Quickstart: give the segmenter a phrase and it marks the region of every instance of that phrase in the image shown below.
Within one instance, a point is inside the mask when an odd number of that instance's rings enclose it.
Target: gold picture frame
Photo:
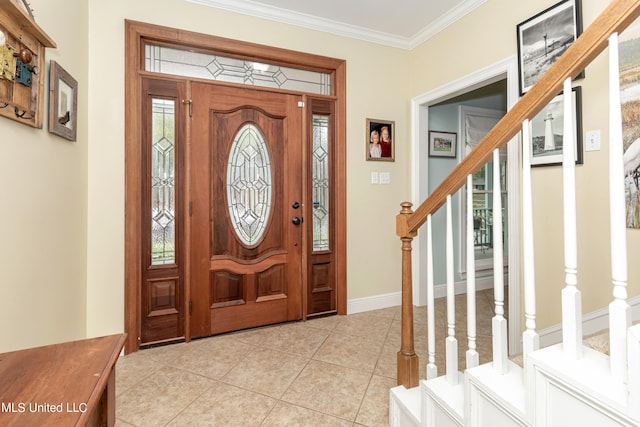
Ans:
[[[366,118],[366,124],[365,147],[365,159],[368,161],[386,161],[395,162],[395,122],[392,121]],[[377,139],[374,142],[373,138]]]

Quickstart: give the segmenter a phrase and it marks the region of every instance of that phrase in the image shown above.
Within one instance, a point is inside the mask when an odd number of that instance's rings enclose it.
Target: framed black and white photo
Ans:
[[[429,131],[429,157],[439,157],[456,158],[457,134],[452,132]]]
[[[582,24],[580,0],[563,0],[529,19],[517,25],[519,80],[520,95],[526,93],[569,47],[582,32]],[[583,71],[577,78],[585,77]]]
[[[562,165],[563,157],[564,129],[564,94],[559,94],[545,108],[530,121],[531,131],[531,166],[537,166]],[[577,87],[572,89],[573,132],[573,137],[574,154],[577,164],[583,164],[581,109],[581,88]]]
[[[394,144],[395,134],[394,136],[395,125],[394,121],[371,119],[367,118],[366,123],[365,148],[365,159],[369,161],[389,161],[393,162],[395,157],[394,155],[395,149]]]
[[[52,60],[50,63],[50,85],[49,120],[49,132],[55,134],[71,141],[76,141],[77,129],[77,97],[78,83],[73,77],[56,62]]]

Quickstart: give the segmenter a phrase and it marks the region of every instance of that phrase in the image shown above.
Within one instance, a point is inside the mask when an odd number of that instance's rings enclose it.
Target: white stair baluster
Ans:
[[[522,201],[523,217],[523,258],[524,292],[525,330],[523,333],[523,361],[525,365],[528,354],[535,350],[539,349],[539,336],[536,330],[536,308],[535,273],[533,219],[531,172],[531,164],[530,159],[532,142],[531,139],[530,122],[528,119],[523,122],[522,133],[523,169],[522,173],[523,191]]]
[[[623,147],[619,77],[618,33],[613,33],[609,39],[609,79],[610,113],[609,172],[610,212],[611,260],[613,291],[614,300],[609,304],[610,352],[610,363],[612,375],[619,381],[626,381],[627,369],[627,330],[631,325],[631,311],[627,299],[627,255],[624,174]]]
[[[574,135],[573,126],[574,120],[573,116],[571,79],[567,78],[564,83],[564,115],[563,138],[563,214],[564,236],[565,280],[565,286],[562,291],[562,314],[563,348],[565,356],[571,359],[579,359],[582,355],[582,331],[581,294],[577,287],[577,230],[576,221],[577,217],[576,202]]]
[[[479,355],[476,349],[476,294],[475,271],[475,234],[473,204],[473,175],[467,175],[467,202],[466,206],[467,214],[466,230],[467,228],[466,243],[467,295],[467,318],[468,340],[468,349],[466,353],[466,370],[479,365]]]
[[[507,320],[504,316],[504,266],[503,253],[502,198],[500,168],[500,153],[498,148],[493,153],[493,219],[492,223],[493,227],[493,250],[494,284],[495,314],[492,320],[493,342],[492,341],[493,357],[493,367],[501,374],[506,374],[508,371],[508,347]]]
[[[427,265],[427,317],[428,361],[426,368],[426,376],[427,380],[437,377],[437,367],[435,363],[435,315],[434,292],[433,248],[432,237],[432,216],[428,214],[427,221],[427,244],[428,248]]]
[[[453,255],[454,253],[453,244],[452,208],[451,195],[447,195],[446,206],[446,277],[447,299],[447,318],[448,334],[445,345],[446,351],[446,374],[447,380],[450,385],[457,385],[459,376],[458,373],[458,348],[457,341],[455,337],[455,313],[454,262]]]

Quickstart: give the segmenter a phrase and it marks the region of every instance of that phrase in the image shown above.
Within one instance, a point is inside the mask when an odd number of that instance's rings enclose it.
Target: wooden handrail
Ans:
[[[631,24],[640,14],[640,0],[614,0],[552,66],[541,78],[497,124],[481,141],[457,166],[450,174],[415,211],[407,220],[407,231],[414,232],[426,221],[428,215],[434,213],[444,204],[447,195],[453,194],[465,184],[467,175],[475,173],[486,164],[495,149],[502,147],[521,131],[522,122],[526,119],[532,119],[539,112],[556,96],[561,92],[563,83],[569,77],[574,78],[607,47],[610,35],[616,32],[621,32]]]

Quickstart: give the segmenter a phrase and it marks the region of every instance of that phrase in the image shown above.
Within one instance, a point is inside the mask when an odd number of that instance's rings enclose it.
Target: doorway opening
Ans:
[[[496,86],[501,87],[507,110],[517,102],[518,96],[517,63],[515,57],[511,57],[417,97],[412,100],[414,137],[413,142],[414,162],[412,166],[414,200],[422,201],[426,199],[431,191],[446,177],[449,171],[440,169],[441,165],[430,163],[428,153],[429,142],[428,136],[433,116],[437,115],[437,111],[431,108],[441,105],[449,105],[457,99],[469,98],[469,94],[478,93]],[[520,150],[515,138],[507,147],[504,177],[509,191],[505,206],[504,229],[509,231],[505,238],[505,255],[509,262],[507,274],[508,292],[509,349],[511,353],[519,353],[521,345],[519,337],[521,320],[519,310],[520,293],[518,284],[520,275],[519,255],[518,251],[520,235],[519,219],[519,164]],[[419,233],[414,251],[414,287],[413,292],[419,305],[426,305],[427,242],[426,233]],[[455,115],[448,117],[455,132],[460,133],[460,105],[455,105]],[[466,292],[466,284],[464,280],[464,272],[459,268],[460,282],[456,283],[456,293]],[[445,296],[446,287],[437,285],[445,282],[436,280],[436,296]],[[459,162],[464,154],[464,143],[458,143],[457,159]],[[480,181],[482,177],[478,176],[478,199],[482,198],[486,187],[480,189]],[[478,250],[487,249],[490,242],[480,240]],[[453,204],[458,211],[457,216],[461,218],[460,202]],[[459,254],[462,246],[459,238],[457,242]],[[476,269],[483,268],[476,263]],[[488,183],[483,179],[484,187]],[[478,235],[480,239],[487,236]],[[456,165],[448,165],[451,169]],[[461,230],[458,226],[458,236]],[[459,258],[457,264],[461,265]],[[447,129],[435,129],[441,131]]]

